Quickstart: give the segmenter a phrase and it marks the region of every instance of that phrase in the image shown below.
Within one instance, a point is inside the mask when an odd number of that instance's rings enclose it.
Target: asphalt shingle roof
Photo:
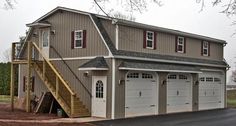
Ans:
[[[170,70],[186,71],[194,71],[199,72],[201,71],[199,67],[194,66],[182,65],[171,64],[161,63],[151,62],[129,61],[125,60],[127,61],[122,62],[120,66],[118,67],[122,68],[126,68],[143,69],[160,70],[168,70],[172,71]]]
[[[104,58],[105,57],[97,57],[93,59],[80,66],[79,68],[108,68],[108,66]]]

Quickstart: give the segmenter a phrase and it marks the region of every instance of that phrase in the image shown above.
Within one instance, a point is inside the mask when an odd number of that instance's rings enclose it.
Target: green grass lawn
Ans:
[[[10,101],[10,95],[0,95],[0,103],[10,103],[11,99]]]
[[[227,105],[228,107],[232,107],[236,108],[236,90],[230,90],[228,91],[227,92]]]

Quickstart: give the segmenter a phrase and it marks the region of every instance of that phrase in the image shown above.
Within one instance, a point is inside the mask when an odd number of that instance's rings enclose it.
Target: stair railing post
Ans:
[[[56,77],[56,96],[58,99],[59,95],[59,80],[57,75]]]
[[[44,59],[43,62],[43,78],[45,81],[45,75],[46,67],[46,63]]]
[[[31,65],[32,61],[31,63],[32,57],[32,42],[28,41],[28,57],[27,72],[27,77],[26,92],[26,112],[30,112],[30,107],[31,109],[30,104],[30,99],[31,101],[30,95],[31,91],[30,93],[31,81],[31,67],[32,63]]]
[[[13,61],[14,63],[15,56],[14,58],[15,54],[14,56],[15,52],[15,45],[16,44],[12,43],[12,50],[11,54],[12,52],[11,56],[12,54],[11,58],[11,62],[12,60],[11,65],[11,80],[10,87],[11,91],[10,89],[11,101],[11,110],[14,111],[14,93],[15,83],[14,85],[15,79],[15,71]]]
[[[75,108],[74,103],[75,105],[75,95],[71,94],[71,115],[73,118]]]

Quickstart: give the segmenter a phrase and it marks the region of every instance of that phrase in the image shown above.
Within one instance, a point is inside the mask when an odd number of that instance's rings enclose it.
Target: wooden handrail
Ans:
[[[75,95],[75,94],[68,85],[65,81],[60,75],[54,67],[46,57],[41,51],[40,48],[35,44],[37,43],[32,42],[33,45],[38,51],[42,56],[42,57],[47,63],[56,75],[58,78],[67,89],[70,93],[71,95]]]
[[[81,84],[83,88],[84,88],[91,98],[92,96],[91,92],[90,92],[87,88],[82,82],[79,78],[73,71],[71,68],[66,62],[57,50],[52,46],[49,47],[53,49],[53,50],[60,58],[65,65],[73,75],[79,82],[79,84]]]

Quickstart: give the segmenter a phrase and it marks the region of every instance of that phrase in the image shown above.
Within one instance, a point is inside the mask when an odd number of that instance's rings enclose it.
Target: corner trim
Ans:
[[[115,88],[116,90],[115,86],[115,82],[116,78],[115,79],[116,74],[115,76],[116,71],[115,68],[116,68],[115,64],[116,66],[115,59],[114,57],[112,60],[112,105],[111,109],[112,107],[111,114],[111,119],[115,119]]]

